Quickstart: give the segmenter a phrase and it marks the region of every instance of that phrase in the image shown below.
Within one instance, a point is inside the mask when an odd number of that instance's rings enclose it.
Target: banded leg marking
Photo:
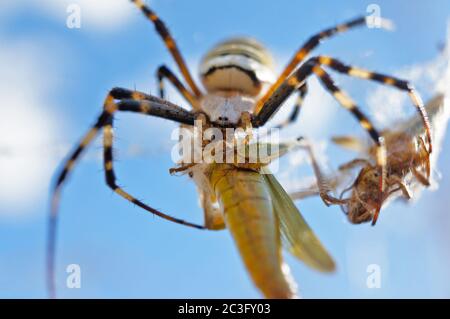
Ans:
[[[112,122],[113,114],[117,111],[127,111],[166,118],[181,123],[193,125],[194,121],[194,115],[186,110],[157,98],[142,93],[124,89],[117,88],[110,91],[105,100],[103,110],[95,123],[91,128],[84,136],[65,162],[55,181],[52,191],[51,204],[51,210],[49,218],[48,231],[47,254],[47,285],[50,297],[55,298],[55,281],[54,276],[55,254],[59,200],[62,187],[82,154],[95,138],[100,130],[106,127],[104,141],[106,146],[104,151],[105,159],[105,170],[107,173],[107,180],[113,180],[112,161],[112,148],[107,146],[112,144]],[[121,190],[115,192],[124,197],[150,212],[163,218],[180,224],[201,229],[205,229],[203,226],[189,223],[164,214],[134,199],[128,194]],[[117,103],[113,102],[116,99],[122,98],[130,98]]]
[[[299,64],[311,51],[319,45],[322,40],[329,38],[339,33],[345,32],[353,28],[367,24],[367,16],[362,16],[347,22],[325,30],[309,38],[295,54],[276,81],[267,91],[261,99],[257,101],[254,112],[256,115],[260,112],[263,106],[282,84],[291,74]],[[382,19],[381,27],[388,28],[390,24],[389,21]]]
[[[360,124],[369,134],[375,143],[376,145],[376,159],[377,165],[381,168],[380,181],[380,194],[383,194],[386,182],[386,165],[387,161],[386,154],[386,147],[384,141],[384,139],[374,127],[368,118],[351,99],[349,96],[348,96],[335,85],[328,73],[318,64],[313,67],[313,71],[319,78],[328,91],[332,93],[336,100],[345,108],[352,113],[354,117],[358,120]],[[380,196],[377,209],[372,220],[372,225],[375,225],[381,209],[382,199]]]
[[[305,81],[307,77],[313,73],[317,75],[327,91],[331,93],[337,101],[355,117],[363,128],[367,131],[376,144],[377,153],[376,157],[377,165],[381,168],[380,181],[380,194],[384,192],[386,173],[386,149],[384,139],[374,127],[368,118],[347,95],[336,86],[327,72],[321,67],[317,58],[311,58],[301,66],[299,69],[289,76],[264,105],[260,113],[253,117],[252,121],[255,128],[265,124],[278,109],[294,90],[298,89]],[[374,225],[378,216],[382,201],[380,200],[380,206],[373,220]]]
[[[319,64],[328,66],[338,72],[362,79],[371,80],[383,84],[394,87],[402,91],[407,92],[420,117],[421,117],[427,137],[429,146],[428,151],[430,154],[432,151],[432,145],[431,128],[427,113],[422,100],[420,96],[412,85],[407,81],[391,76],[366,70],[360,68],[347,65],[336,59],[326,56],[319,56],[317,57]]]
[[[200,90],[193,79],[185,62],[177,46],[175,41],[171,35],[168,29],[162,20],[157,16],[155,12],[150,9],[142,0],[131,0],[154,25],[156,31],[163,40],[165,45],[173,57],[179,68],[184,78],[194,93],[196,97],[200,97],[202,94]]]
[[[305,97],[308,91],[308,87],[306,82],[304,82],[304,84],[298,88],[298,93],[296,101],[293,109],[291,113],[288,118],[281,123],[275,126],[275,128],[280,129],[284,128],[292,124],[297,120],[301,110],[304,100]]]
[[[163,65],[158,68],[157,73],[157,77],[159,89],[160,98],[165,99],[165,94],[164,79],[169,80],[175,87],[178,91],[192,107],[194,110],[198,111],[200,110],[199,101],[183,84],[175,75],[169,68]]]

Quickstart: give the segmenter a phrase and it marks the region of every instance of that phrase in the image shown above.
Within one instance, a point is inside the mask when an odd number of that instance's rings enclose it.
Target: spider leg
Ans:
[[[308,87],[306,82],[304,82],[304,84],[298,88],[298,93],[296,101],[293,109],[291,113],[288,118],[281,123],[275,126],[274,128],[281,129],[288,126],[293,123],[297,120],[300,113],[303,102],[305,97],[308,92]]]
[[[255,114],[258,114],[262,110],[263,106],[275,92],[291,74],[310,52],[320,44],[322,40],[329,38],[339,33],[345,32],[355,27],[362,26],[367,23],[367,16],[362,16],[330,28],[316,34],[309,38],[296,52],[288,64],[272,86],[267,91],[262,98],[257,101],[255,108]],[[382,27],[389,28],[390,21],[382,19]]]
[[[427,113],[424,107],[422,99],[412,85],[407,81],[390,76],[347,65],[336,59],[326,56],[317,56],[319,64],[328,66],[336,71],[350,76],[373,81],[397,88],[398,89],[407,92],[422,120],[426,133],[429,145],[428,152],[432,153],[432,146],[431,129]]]
[[[112,145],[112,121],[114,113],[118,111],[125,111],[151,115],[190,125],[194,125],[194,114],[166,101],[142,93],[119,88],[110,91],[105,100],[104,109],[93,126],[84,136],[65,162],[57,178],[52,190],[51,212],[49,218],[47,253],[47,282],[49,294],[53,298],[55,294],[54,269],[54,261],[56,242],[56,236],[58,216],[58,209],[61,190],[64,183],[85,149],[95,138],[103,127],[105,135],[104,140],[105,148],[104,152],[105,162],[106,179],[109,186],[118,194],[146,210],[165,219],[188,226],[203,229],[203,226],[190,223],[184,221],[170,216],[150,207],[135,199],[115,185],[115,180],[114,173],[112,169],[112,153],[111,149]],[[125,99],[117,103],[113,102],[116,99]]]
[[[156,31],[163,40],[165,45],[170,52],[179,68],[184,78],[194,93],[196,97],[200,97],[202,94],[200,90],[193,79],[185,62],[177,46],[175,41],[171,35],[169,31],[162,20],[141,0],[131,0],[142,12],[150,21],[154,24]]]
[[[326,90],[332,94],[339,104],[350,112],[359,122],[362,127],[368,132],[370,136],[380,148],[383,143],[383,139],[367,117],[351,99],[341,90],[337,87],[328,73],[322,68],[320,66],[317,58],[311,58],[302,65],[290,76],[282,84],[266,102],[260,112],[252,117],[252,121],[253,127],[257,128],[263,126],[280,107],[284,102],[294,91],[300,87],[311,74],[316,74]],[[382,162],[378,158],[377,161]]]
[[[113,118],[111,115],[108,119],[103,128],[104,165],[105,173],[105,180],[107,184],[113,191],[134,204],[153,214],[170,221],[192,227],[202,229],[205,227],[199,225],[190,223],[173,217],[165,214],[147,205],[134,197],[117,185],[116,180],[113,164]],[[108,100],[106,103],[114,103],[112,100]]]
[[[279,86],[265,103],[262,107],[259,112],[255,113],[252,118],[252,123],[253,127],[257,128],[262,126],[266,124],[269,119],[273,116],[294,91],[299,89],[305,82],[307,78],[313,73],[312,70],[313,66],[318,62],[314,59],[310,59],[303,64],[290,76]]]
[[[334,82],[327,72],[321,67],[317,58],[311,58],[302,65],[291,75],[280,86],[272,95],[263,106],[260,112],[255,115],[252,119],[253,126],[258,127],[265,124],[278,109],[294,90],[299,88],[303,84],[307,77],[314,73],[322,83],[325,89],[332,94],[339,104],[350,112],[359,122],[363,129],[365,129],[376,144],[376,163],[381,168],[380,181],[380,194],[383,194],[386,177],[386,149],[384,139],[378,131],[374,127],[368,118],[352,100],[352,99],[336,86]],[[375,223],[381,208],[381,199],[380,197],[379,205],[372,224]]]
[[[111,91],[110,95],[115,99],[119,100],[119,102],[114,104],[108,103],[104,103],[113,109],[112,113],[115,111],[122,111],[138,113],[154,116],[173,121],[181,124],[185,124],[193,126],[196,118],[196,114],[185,109],[168,101],[143,93],[120,88],[116,88]]]
[[[169,80],[175,87],[178,91],[192,107],[194,110],[199,111],[200,107],[197,97],[192,94],[168,67],[163,65],[158,68],[156,75],[159,87],[160,98],[165,99],[165,94],[164,79]]]
[[[380,195],[383,194],[386,182],[386,148],[383,137],[380,134],[374,127],[368,118],[351,99],[335,85],[329,74],[325,72],[325,70],[318,65],[313,67],[313,71],[319,78],[328,91],[330,91],[338,102],[349,111],[357,118],[360,124],[369,134],[376,144],[376,160],[377,166],[381,168],[380,181],[379,185]],[[372,221],[373,226],[376,222],[381,209],[382,199],[380,198],[378,206]]]

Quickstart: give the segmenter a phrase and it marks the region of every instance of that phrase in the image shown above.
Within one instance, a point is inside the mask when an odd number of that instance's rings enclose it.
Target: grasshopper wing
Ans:
[[[304,262],[309,266],[323,272],[332,272],[335,268],[335,264],[332,258],[325,249],[301,215],[297,208],[290,197],[272,174],[262,174],[264,178],[271,195],[275,214],[278,220],[283,244],[289,251],[293,255]]]

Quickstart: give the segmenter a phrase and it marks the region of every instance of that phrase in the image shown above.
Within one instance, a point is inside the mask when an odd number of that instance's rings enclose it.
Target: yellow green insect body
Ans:
[[[292,298],[296,296],[295,285],[283,270],[283,263],[281,253],[280,235],[278,226],[278,222],[274,213],[271,196],[263,177],[260,173],[244,169],[240,169],[228,164],[217,165],[211,173],[210,180],[221,207],[227,227],[232,235],[244,263],[254,283],[263,293],[267,298]]]
[[[288,195],[267,168],[258,164],[217,164],[203,165],[203,172],[193,169],[198,174],[204,174],[207,179],[207,185],[199,186],[201,192],[210,199],[214,201],[209,207],[204,207],[206,226],[210,220],[210,229],[220,229],[225,226],[230,232],[244,264],[253,282],[261,291],[266,298],[295,298],[297,285],[289,273],[289,267],[282,260],[282,244],[295,256],[311,267],[324,272],[333,271],[335,266],[333,261],[304,220]],[[287,144],[281,144],[279,155],[283,154],[292,147]],[[214,210],[207,209],[214,206]],[[214,214],[220,214],[221,218]]]

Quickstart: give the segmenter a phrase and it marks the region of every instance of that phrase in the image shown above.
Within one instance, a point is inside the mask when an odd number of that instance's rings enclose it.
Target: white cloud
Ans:
[[[14,41],[3,37],[0,43],[0,192],[0,214],[4,216],[21,214],[31,210],[27,209],[40,200],[46,200],[50,180],[58,161],[69,148],[57,133],[64,124],[67,129],[66,121],[56,117],[56,107],[52,107],[52,97],[61,83],[58,71],[57,59],[49,58],[44,44],[29,38]],[[81,29],[88,31],[98,31],[113,30],[130,20],[132,12],[138,12],[137,8],[128,0],[44,0],[40,1],[26,0],[0,2],[0,21],[6,21],[25,11],[35,11],[41,15],[45,15],[65,25],[68,16],[67,7],[71,4],[78,4],[81,9]],[[52,61],[50,65],[45,65],[48,61]]]
[[[52,81],[53,77],[48,70],[43,70],[40,64],[40,53],[32,44],[2,41],[0,48],[0,109],[0,201],[2,207],[1,214],[15,213],[30,205],[37,199],[46,194],[49,178],[55,164],[51,149],[52,141],[56,127],[48,97],[51,93]],[[42,74],[49,75],[43,78]]]
[[[433,96],[438,92],[447,92],[449,95],[450,85],[450,69],[449,65],[450,57],[450,21],[449,26],[446,49],[441,52],[432,60],[411,65],[394,72],[396,76],[403,79],[407,79],[415,86],[419,93],[423,97],[427,99]],[[406,114],[413,114],[413,109],[411,101],[406,93],[386,86],[381,86],[371,93],[367,98],[367,102],[377,125],[382,127],[405,118]]]
[[[45,40],[37,41],[27,38],[15,42],[7,38],[1,38],[0,47],[0,189],[0,215],[16,216],[30,211],[29,208],[38,201],[47,200],[49,184],[59,162],[76,143],[58,132],[75,132],[69,135],[81,136],[89,127],[78,127],[75,131],[69,127],[71,124],[70,119],[65,119],[63,114],[59,114],[58,107],[52,104],[54,94],[63,83],[60,73],[65,62],[49,55],[46,45],[42,50],[42,43],[54,44]],[[118,143],[124,148],[119,150],[119,159],[132,157],[155,156],[163,151],[170,152],[165,147],[170,144],[170,130],[175,126],[167,121],[136,116],[126,121],[117,123],[120,127],[119,138],[125,137],[125,143]],[[102,159],[100,148],[93,145],[83,159],[99,161]],[[137,80],[139,90],[145,87],[156,87],[153,79]],[[155,136],[151,144],[146,146],[143,142],[148,141],[148,136]],[[171,88],[169,97],[177,97]],[[66,56],[58,50],[57,56]],[[178,97],[174,101],[180,101]],[[96,145],[100,146],[100,140]]]
[[[102,30],[113,30],[121,26],[132,18],[132,12],[138,9],[128,0],[42,0],[38,1],[30,0],[20,0],[16,1],[3,1],[0,5],[0,12],[11,12],[24,9],[40,11],[51,16],[65,24],[68,16],[67,9],[69,5],[76,4],[80,6],[81,10],[81,28],[95,28],[95,31]]]

